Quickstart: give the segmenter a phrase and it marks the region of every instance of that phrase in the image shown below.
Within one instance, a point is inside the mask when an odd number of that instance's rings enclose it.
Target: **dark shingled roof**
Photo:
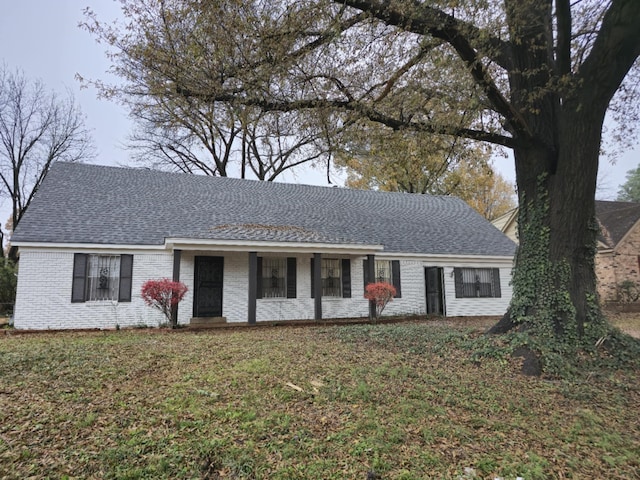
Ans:
[[[71,163],[56,163],[50,171],[12,237],[12,242],[39,242],[141,245],[162,245],[166,238],[204,239],[383,245],[386,252],[429,254],[512,256],[516,245],[460,199],[452,197],[369,191],[245,180]]]
[[[640,219],[640,203],[630,202],[606,201],[595,201],[596,215],[601,227],[599,239],[601,241],[611,248],[615,247],[626,234]]]

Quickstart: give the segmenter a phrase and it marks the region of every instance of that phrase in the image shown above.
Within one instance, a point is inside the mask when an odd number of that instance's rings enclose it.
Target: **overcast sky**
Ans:
[[[112,0],[2,0],[0,20],[0,60],[10,69],[20,68],[28,78],[40,78],[48,88],[63,94],[68,89],[73,93],[84,114],[98,151],[95,163],[112,165],[127,164],[129,155],[124,146],[132,126],[125,109],[110,101],[98,99],[94,88],[82,89],[75,77],[77,73],[86,78],[108,80],[106,72],[110,65],[104,53],[104,46],[97,44],[91,35],[78,27],[84,8],[89,7],[97,13],[99,20],[111,21],[120,15],[119,2]],[[601,161],[598,199],[615,199],[619,185],[625,181],[625,173],[640,164],[640,145],[636,148],[622,153],[615,165]],[[326,184],[326,173],[320,170],[308,170],[294,177],[290,175],[285,181],[305,183]],[[514,181],[513,161],[503,158],[496,158],[494,165],[508,180]]]

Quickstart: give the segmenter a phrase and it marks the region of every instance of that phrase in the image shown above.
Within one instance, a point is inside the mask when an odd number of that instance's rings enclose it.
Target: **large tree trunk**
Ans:
[[[604,334],[606,324],[601,314],[597,296],[594,258],[598,229],[595,217],[595,191],[603,121],[609,99],[583,86],[574,85],[571,94],[550,88],[552,72],[546,66],[551,65],[552,52],[548,48],[547,39],[552,38],[550,4],[532,2],[527,9],[518,2],[507,1],[507,8],[513,26],[524,20],[537,19],[513,46],[514,70],[510,73],[511,101],[518,114],[509,126],[518,142],[514,150],[519,201],[518,233],[520,246],[517,253],[513,281],[513,297],[507,315],[489,331],[497,334],[516,328],[529,331],[544,342],[576,346],[583,340],[588,326],[590,336]],[[525,76],[519,72],[528,71],[536,72]]]
[[[528,143],[515,149],[516,172],[520,205],[518,227],[520,246],[517,253],[513,281],[513,298],[508,312],[500,322],[490,329],[490,333],[502,333],[515,328],[531,331],[537,336],[576,346],[582,342],[605,333],[606,324],[601,314],[597,295],[594,262],[598,230],[595,214],[595,192],[604,108],[586,108],[583,102],[576,98],[555,109],[556,115],[547,112],[546,117],[556,132],[551,149],[543,140]],[[544,132],[538,132],[538,138],[544,137]]]

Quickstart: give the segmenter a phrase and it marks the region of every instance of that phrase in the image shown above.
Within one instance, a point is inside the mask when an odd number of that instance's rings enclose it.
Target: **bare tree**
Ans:
[[[10,72],[2,65],[0,72],[0,194],[10,200],[12,208],[10,222],[12,229],[16,228],[53,162],[58,161],[74,162],[89,159],[94,155],[92,144],[81,113],[72,96],[61,98],[54,93],[48,91],[40,81],[28,81],[20,71]]]
[[[156,57],[169,55],[185,60],[192,55],[194,73],[204,67],[210,79],[224,78],[235,69],[234,63],[242,58],[253,57],[254,38],[246,33],[256,27],[267,31],[281,12],[276,4],[232,2],[219,4],[207,3],[200,8],[186,8],[181,2],[165,1],[122,1],[123,10],[129,21],[125,33],[114,27],[103,24],[87,9],[83,26],[97,37],[115,49],[110,55],[115,63],[114,70],[128,82],[123,89],[94,82],[103,95],[116,98],[127,106],[138,126],[130,141],[137,161],[155,168],[222,176],[253,176],[260,180],[272,181],[284,172],[304,164],[314,165],[328,158],[327,143],[323,141],[328,126],[321,124],[321,116],[300,112],[266,112],[259,108],[238,102],[231,98],[211,101],[175,92],[176,78],[154,68]],[[216,16],[218,20],[213,26],[208,22]]]
[[[251,177],[266,181],[273,181],[284,172],[302,165],[325,161],[328,155],[327,143],[323,141],[325,133],[319,120],[303,112],[266,112],[254,107],[232,104],[228,102],[197,102],[195,98],[185,102],[174,101],[158,98],[153,106],[144,107],[139,103],[132,111],[137,123],[137,127],[130,139],[136,161],[154,168],[180,171],[186,173],[197,173],[214,176],[237,176],[241,178]]]

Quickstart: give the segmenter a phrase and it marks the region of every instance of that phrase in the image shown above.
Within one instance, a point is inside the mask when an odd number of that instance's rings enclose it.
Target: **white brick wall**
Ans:
[[[415,260],[400,260],[400,274],[401,298],[396,298],[391,301],[384,310],[383,315],[392,315],[413,314],[420,315],[426,313],[426,296],[423,261]]]
[[[446,310],[447,316],[463,316],[502,315],[506,311],[512,296],[511,281],[511,264],[507,261],[500,264],[463,262],[454,266],[485,268],[500,267],[502,298],[455,298],[455,288],[453,276],[453,266],[440,260],[401,259],[401,297],[389,302],[383,315],[426,314],[426,306],[424,268],[428,266],[444,266],[444,282]],[[183,252],[181,270],[181,281],[188,285],[189,292],[180,306],[179,323],[188,323],[192,315],[194,263],[194,255],[215,255],[224,257],[223,314],[229,322],[246,322],[248,309],[248,253],[231,253]],[[297,256],[297,299],[258,299],[256,307],[256,321],[276,321],[306,319],[314,319],[314,299],[310,297],[311,286],[310,255]],[[368,303],[364,296],[363,257],[351,257],[351,298],[336,298],[324,297],[322,301],[322,318],[355,318],[368,316]],[[392,257],[379,257],[387,260]]]
[[[310,256],[298,256],[296,262],[296,292],[297,298],[293,299],[288,299],[284,298],[278,299],[274,298],[258,299],[256,307],[256,317],[257,321],[273,320],[314,319],[314,300],[310,296],[311,289],[310,278]]]
[[[199,252],[182,252],[180,280],[189,287],[189,292],[179,307],[179,323],[188,323],[193,313],[194,263],[194,256],[204,255],[219,256],[224,257],[223,315],[230,322],[247,322],[248,316],[248,260],[249,256],[248,252],[228,253]],[[310,255],[296,256],[297,262],[296,270],[297,276],[297,299],[258,299],[256,306],[256,321],[314,319],[314,300],[310,296],[311,288]],[[358,257],[353,259],[351,264],[352,288],[352,298],[323,298],[323,318],[340,318],[368,316],[368,304],[362,295],[364,291],[362,272],[362,258]],[[288,257],[295,256],[291,254],[282,254]]]
[[[188,324],[193,315],[194,269],[196,256],[216,256],[224,258],[223,265],[224,272],[223,283],[223,314],[229,322],[246,322],[248,309],[248,253],[213,252],[199,251],[183,251],[181,256],[180,279],[189,289],[178,309],[178,323],[183,324]]]
[[[444,279],[446,312],[446,316],[497,316],[502,315],[507,311],[512,295],[512,288],[510,284],[511,278],[511,266],[500,266],[500,274],[501,298],[455,298],[455,285],[453,273],[453,267],[444,267]],[[484,264],[480,265],[472,264],[460,264],[459,267],[490,268],[497,266]]]
[[[163,252],[159,253],[121,252],[116,253],[134,253],[132,287],[132,301],[120,303],[116,302],[97,302],[71,303],[71,295],[74,251],[51,251],[22,248],[20,252],[18,283],[14,319],[15,327],[21,329],[51,329],[110,328],[135,326],[139,325],[156,326],[165,321],[161,313],[145,305],[140,295],[142,284],[151,278],[172,277],[172,254]]]
[[[145,305],[140,296],[141,285],[148,279],[172,276],[173,256],[171,252],[141,251],[110,252],[110,253],[134,253],[132,299],[131,303],[101,302],[71,303],[72,272],[74,251],[22,248],[21,252],[15,313],[15,327],[23,329],[95,328],[110,328],[142,325],[157,326],[165,321],[160,313]],[[510,279],[511,266],[509,262],[473,262],[420,259],[400,259],[402,298],[394,299],[386,308],[384,315],[424,314],[426,310],[424,268],[430,266],[443,266],[447,316],[501,315],[506,311],[512,294]],[[248,309],[248,252],[186,252],[182,253],[180,279],[190,289],[179,307],[179,323],[188,325],[193,313],[194,257],[198,255],[224,256],[223,315],[231,322],[246,322]],[[297,259],[297,299],[257,299],[256,321],[306,319],[314,318],[314,300],[310,296],[310,255],[299,255]],[[472,298],[456,299],[453,272],[453,266],[485,268],[500,267],[502,298]],[[362,257],[351,257],[351,298],[322,298],[323,318],[368,317],[368,303],[363,296],[364,290],[362,264]]]

